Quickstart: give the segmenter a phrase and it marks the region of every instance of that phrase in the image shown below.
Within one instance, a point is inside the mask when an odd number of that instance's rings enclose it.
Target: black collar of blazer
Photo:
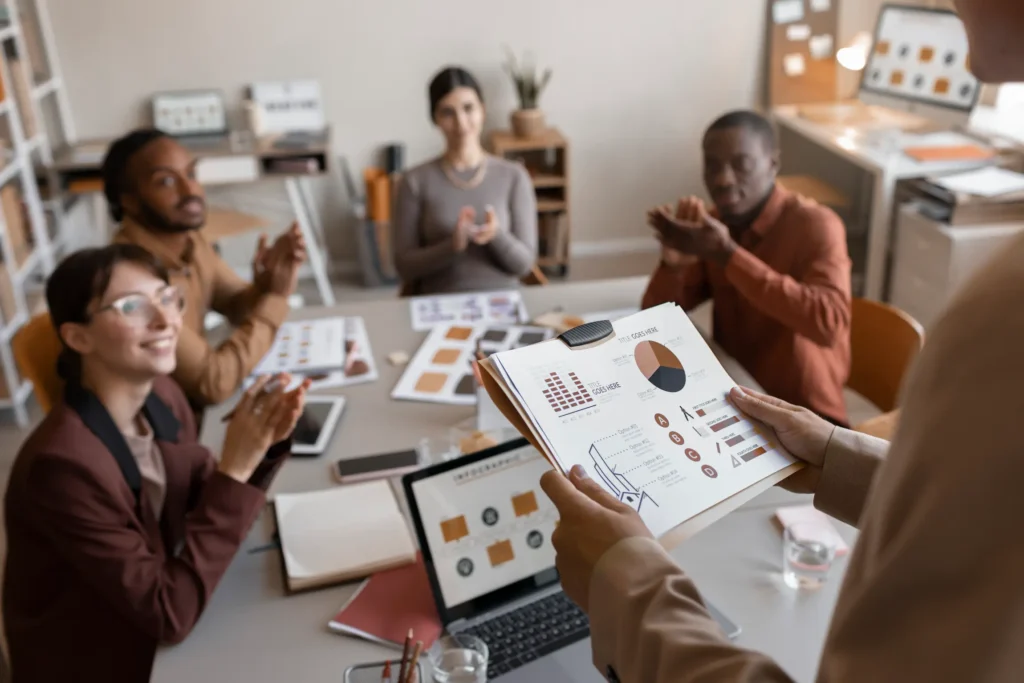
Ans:
[[[92,392],[75,382],[68,382],[65,392],[65,401],[80,417],[86,426],[106,447],[113,456],[136,500],[136,504],[140,502],[142,478],[136,459],[132,454],[123,435],[100,400]],[[143,412],[153,431],[155,440],[170,443],[177,443],[181,424],[170,409],[155,393],[151,391],[143,406]]]

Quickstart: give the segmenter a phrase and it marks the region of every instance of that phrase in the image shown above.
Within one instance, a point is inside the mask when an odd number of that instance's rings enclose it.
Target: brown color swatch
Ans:
[[[468,526],[465,516],[458,517],[442,521],[440,525],[442,531],[442,535],[446,543],[455,542],[469,535]]]
[[[449,339],[463,341],[469,339],[473,332],[473,328],[457,326],[452,326],[445,335],[445,339]]]
[[[935,53],[934,47],[925,46],[920,49],[919,58],[920,62],[925,63],[930,63],[934,59]]]
[[[454,393],[457,395],[471,395],[476,393],[477,387],[477,383],[473,374],[465,374],[456,386]]]
[[[362,360],[355,360],[346,368],[345,373],[346,377],[354,377],[363,375],[368,373],[370,370],[368,363]]]
[[[510,540],[502,540],[488,547],[487,551],[490,562],[493,567],[512,561],[515,557],[512,545]]]
[[[891,48],[891,44],[887,41],[882,41],[877,44],[876,49],[876,53],[881,56],[884,56],[889,54]]]
[[[897,70],[892,73],[890,80],[891,85],[895,86],[899,86],[903,84],[905,79],[905,73]]]
[[[432,358],[432,363],[438,365],[450,365],[456,363],[461,355],[461,351],[458,349],[439,349]]]
[[[531,491],[526,493],[517,495],[512,497],[513,508],[516,516],[519,517],[527,516],[538,511],[539,507],[534,492]]]
[[[951,87],[951,83],[949,79],[945,78],[940,78],[935,81],[934,92],[935,94],[944,95],[949,93]]]
[[[442,390],[448,379],[448,375],[441,373],[425,372],[419,378],[415,386],[415,391],[423,393],[433,394]]]

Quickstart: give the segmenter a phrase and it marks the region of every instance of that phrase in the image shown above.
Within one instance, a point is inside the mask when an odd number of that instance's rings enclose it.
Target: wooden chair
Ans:
[[[53,327],[48,312],[34,317],[17,332],[12,341],[13,354],[18,367],[23,375],[33,386],[37,401],[44,412],[48,413],[61,399],[63,392],[63,382],[57,374],[57,363],[62,347],[60,339]]]
[[[885,413],[891,413],[896,407],[899,390],[910,364],[923,347],[925,334],[921,325],[907,313],[889,305],[865,299],[855,298],[852,303],[851,341],[851,371],[847,386],[869,400]]]
[[[545,286],[549,284],[549,280],[538,265],[534,264],[528,274],[521,279],[521,283],[526,286]],[[400,284],[399,293],[399,298],[406,298],[416,296],[415,289],[415,283],[407,283]]]

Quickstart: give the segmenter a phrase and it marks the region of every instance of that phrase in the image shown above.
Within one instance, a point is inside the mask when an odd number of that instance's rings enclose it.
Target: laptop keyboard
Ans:
[[[462,631],[480,637],[488,646],[489,656],[487,677],[491,680],[546,655],[566,647],[589,636],[589,624],[587,616],[562,593],[558,592],[545,598]]]

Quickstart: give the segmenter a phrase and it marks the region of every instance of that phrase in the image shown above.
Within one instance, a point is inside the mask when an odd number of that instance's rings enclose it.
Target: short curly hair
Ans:
[[[127,169],[133,157],[154,140],[169,137],[166,133],[157,129],[137,129],[113,142],[108,150],[102,165],[102,174],[104,186],[104,192],[108,205],[110,214],[115,222],[120,222],[124,216],[121,198],[128,187]]]

